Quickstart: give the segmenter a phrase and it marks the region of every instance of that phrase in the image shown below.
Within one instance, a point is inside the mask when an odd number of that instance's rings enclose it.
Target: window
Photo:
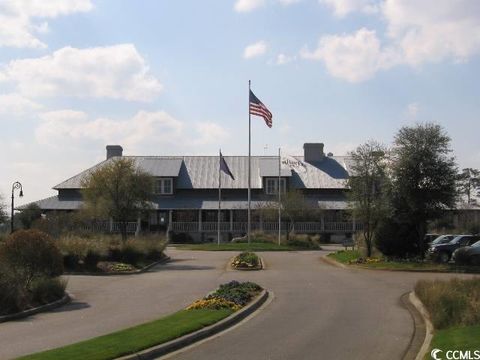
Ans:
[[[168,194],[173,194],[173,185],[172,178],[160,178],[156,180],[155,185],[154,193],[163,195]]]
[[[266,178],[265,183],[265,190],[266,194],[268,194],[273,195],[278,194],[278,178]],[[280,178],[281,193],[285,193],[286,191],[286,179],[284,178]]]

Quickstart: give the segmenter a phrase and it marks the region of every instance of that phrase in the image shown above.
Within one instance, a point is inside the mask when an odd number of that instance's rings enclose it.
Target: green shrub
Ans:
[[[242,306],[246,305],[251,299],[259,293],[262,289],[259,285],[249,282],[240,283],[237,281],[231,281],[231,282],[221,285],[216,291],[205,298],[206,299],[219,298],[236,304]]]
[[[406,258],[418,255],[417,235],[414,226],[410,224],[401,224],[391,219],[385,219],[377,228],[375,232],[375,247],[384,255],[390,257]]]
[[[36,279],[32,282],[31,291],[31,296],[34,303],[39,304],[46,304],[60,299],[64,296],[66,287],[66,281],[62,279],[58,278],[51,278],[44,277]]]
[[[2,255],[3,259],[16,275],[18,280],[22,281],[26,289],[29,290],[31,282],[36,278],[41,277],[55,277],[63,274],[63,259],[59,250],[49,235],[37,230],[18,230],[9,236],[2,247]]]
[[[18,280],[14,273],[8,267],[0,258],[0,315],[3,315],[20,311],[24,309],[28,304],[28,294],[26,290]]]
[[[254,253],[252,252],[242,252],[233,259],[232,264],[234,267],[239,268],[255,268],[259,266],[260,264],[260,260],[258,256]]]
[[[432,322],[437,329],[441,329],[454,326],[459,326],[480,325],[480,279],[476,278],[467,280],[454,279],[447,281],[438,280],[432,281],[420,280],[415,287],[415,292],[429,312]]]
[[[302,249],[318,249],[319,247],[318,242],[314,240],[315,239],[307,235],[292,235],[287,242],[287,245],[294,247],[296,247]]]

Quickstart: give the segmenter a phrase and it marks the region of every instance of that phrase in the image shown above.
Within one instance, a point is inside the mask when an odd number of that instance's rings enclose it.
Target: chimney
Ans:
[[[322,143],[304,143],[304,161],[309,162],[322,162],[325,156],[324,151],[324,144]]]
[[[107,152],[106,156],[107,160],[112,157],[119,156],[120,158],[123,154],[123,148],[119,145],[107,145],[106,148],[106,152]]]

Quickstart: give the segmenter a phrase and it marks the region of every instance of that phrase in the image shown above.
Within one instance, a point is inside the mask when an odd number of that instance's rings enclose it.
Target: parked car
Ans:
[[[457,235],[453,235],[449,234],[447,235],[441,235],[437,237],[431,242],[430,241],[429,246],[442,244],[447,243],[454,239]]]
[[[460,248],[471,245],[480,240],[480,236],[476,235],[457,235],[454,239],[447,243],[434,245],[429,248],[427,252],[427,257],[435,261],[439,262],[446,263],[450,260],[452,255],[454,251]]]
[[[460,248],[454,251],[452,255],[452,259],[457,263],[463,265],[480,265],[480,241],[478,241],[472,245],[466,247]]]
[[[441,235],[442,234],[427,233],[429,234],[425,234],[424,238],[424,242],[425,244],[429,244],[430,243]]]

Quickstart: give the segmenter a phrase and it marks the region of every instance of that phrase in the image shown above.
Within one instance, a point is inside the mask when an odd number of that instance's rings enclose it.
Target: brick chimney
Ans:
[[[108,159],[112,157],[119,156],[120,158],[123,154],[123,148],[119,145],[107,145],[106,148],[106,158]]]
[[[304,143],[304,161],[309,162],[322,162],[325,157],[324,148],[324,144],[322,143]]]

